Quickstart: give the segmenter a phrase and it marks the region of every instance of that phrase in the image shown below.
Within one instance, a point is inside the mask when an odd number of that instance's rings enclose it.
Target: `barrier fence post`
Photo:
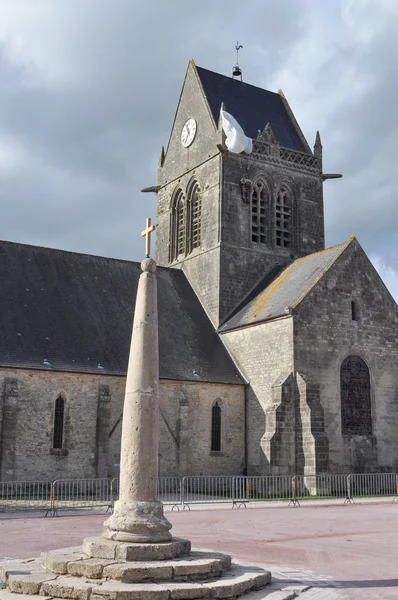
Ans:
[[[185,475],[182,479],[181,486],[181,500],[183,508],[184,511],[187,508],[189,511],[190,509],[189,503],[186,500],[186,477]]]
[[[49,512],[51,517],[59,516],[54,497],[54,483],[52,483],[50,487],[50,497],[49,499],[50,507],[46,510],[45,517],[49,516]]]
[[[247,477],[242,477],[238,476],[232,478],[232,485],[233,489],[232,498],[233,503],[232,504],[232,508],[236,507],[239,508],[242,506],[245,508],[247,508],[246,504],[248,500],[247,495],[247,486],[251,487],[247,482]],[[238,495],[235,494],[238,489]]]
[[[398,475],[396,475],[396,491],[395,495],[393,499],[393,503],[398,497]]]
[[[346,498],[344,502],[344,504],[349,503],[354,503],[352,496],[351,485],[351,475],[350,473],[347,477],[347,482],[346,480],[347,485],[347,489]]]
[[[297,498],[297,478],[295,474],[292,478],[291,483],[291,498],[289,503],[288,506],[293,505],[293,507],[300,506],[300,504]]]

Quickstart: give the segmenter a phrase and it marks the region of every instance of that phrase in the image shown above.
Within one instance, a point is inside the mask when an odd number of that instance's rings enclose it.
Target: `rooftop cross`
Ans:
[[[147,218],[146,221],[146,230],[142,231],[141,235],[146,237],[146,257],[149,258],[150,254],[150,234],[154,231],[155,231],[156,227],[155,225],[151,225],[151,218]]]

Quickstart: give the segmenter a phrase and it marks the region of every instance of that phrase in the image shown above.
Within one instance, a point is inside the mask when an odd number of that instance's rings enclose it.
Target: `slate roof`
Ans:
[[[286,307],[294,308],[307,294],[349,244],[353,238],[346,242],[319,252],[311,254],[296,260],[288,266],[274,269],[263,278],[228,319],[218,330],[222,332],[276,318],[287,314]]]
[[[126,375],[137,283],[141,271],[139,263],[68,252],[40,247],[0,241],[0,365],[15,367],[102,374]],[[160,377],[164,379],[240,384],[244,382],[181,270],[158,268],[159,343],[160,361]],[[51,364],[50,368],[42,364],[45,360]]]
[[[267,123],[269,123],[278,142],[284,147],[303,152],[307,152],[288,113],[280,95],[229,77],[195,66],[216,124],[219,118],[221,103],[224,102],[225,110],[234,116],[241,126],[248,137],[257,138],[258,130],[263,130]]]

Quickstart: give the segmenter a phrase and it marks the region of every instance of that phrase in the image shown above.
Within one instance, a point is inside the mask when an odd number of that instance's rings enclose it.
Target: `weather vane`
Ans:
[[[240,78],[240,81],[242,81],[242,70],[240,69],[239,62],[239,49],[243,49],[243,45],[240,45],[238,40],[235,47],[237,56],[236,60],[236,64],[234,68],[233,69],[232,76],[233,78],[238,77]]]

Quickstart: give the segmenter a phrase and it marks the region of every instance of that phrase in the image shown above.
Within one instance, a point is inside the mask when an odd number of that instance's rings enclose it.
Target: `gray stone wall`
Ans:
[[[121,425],[124,396],[125,378],[19,369],[0,369],[0,481],[69,479],[78,478],[115,477],[119,475]],[[160,475],[165,476],[177,476],[207,474],[241,474],[244,467],[244,386],[160,381]],[[222,453],[210,452],[211,431],[211,407],[216,400],[221,400],[223,411],[222,434]],[[54,415],[55,400],[61,394],[65,401],[64,442],[62,449],[53,449]]]
[[[158,192],[157,219],[157,232],[156,251],[157,261],[160,266],[172,266],[183,269],[213,323],[218,324],[219,296],[219,220],[218,216],[219,196],[219,157],[217,156],[203,164],[200,168],[194,169],[179,178],[178,184],[174,181]],[[169,265],[169,247],[171,200],[177,185],[185,191],[192,177],[196,178],[200,186],[201,208],[201,243],[200,248],[195,248],[192,252]]]
[[[292,465],[287,464],[288,460],[278,450],[282,446],[277,442],[287,438],[289,431],[293,430],[293,416],[291,410],[280,407],[283,401],[282,392],[276,397],[273,387],[280,379],[282,374],[289,375],[293,370],[293,322],[291,316],[228,332],[222,334],[222,339],[249,382],[247,393],[247,428],[248,474],[259,475],[270,473],[292,473]],[[286,454],[291,457],[291,448]],[[286,427],[284,434],[280,431]]]
[[[295,362],[297,371],[307,374],[319,387],[320,400],[324,412],[325,430],[329,443],[330,460],[329,467],[331,471],[340,472],[379,470],[396,470],[398,466],[398,446],[396,433],[398,429],[398,313],[396,304],[355,238],[333,265],[294,311]],[[365,361],[370,369],[373,425],[373,436],[342,435],[341,425],[340,369],[343,361],[348,355],[357,355]],[[356,320],[352,320],[351,301],[356,305]]]
[[[171,266],[185,270],[192,285],[213,322],[218,324],[219,292],[219,248],[220,226],[219,210],[220,186],[220,156],[217,145],[222,139],[207,105],[193,66],[189,65],[163,165],[159,169],[158,183],[163,187],[158,191],[157,210],[156,262],[161,266],[169,266],[169,243],[171,203],[174,191],[179,187],[185,192],[191,179],[195,178],[199,182],[202,209],[201,230],[201,245],[188,255],[179,257]],[[187,149],[181,145],[181,132],[185,123],[190,118],[195,118],[197,125],[195,140]]]
[[[222,321],[245,296],[264,274],[276,265],[289,263],[294,258],[324,249],[324,225],[322,183],[319,171],[307,172],[298,164],[280,160],[267,154],[262,155],[258,153],[249,156],[228,154],[223,155],[222,174],[222,224],[220,280],[220,320]],[[251,229],[252,224],[251,205],[243,191],[241,180],[244,176],[251,183],[261,180],[266,186],[266,227],[267,243],[261,244],[252,240]],[[277,192],[281,184],[286,184],[291,192],[293,201],[292,230],[292,248],[277,247],[275,237],[275,210]],[[279,151],[279,146],[274,147]]]
[[[106,404],[103,386],[109,386],[109,379],[98,376],[16,369],[0,369],[0,386],[2,397],[3,417],[0,453],[0,479],[4,481],[11,480],[45,480],[59,478],[92,478],[105,473],[103,450],[106,434],[103,430],[106,425],[106,418],[99,429],[96,416],[105,412],[103,407],[98,411],[98,404]],[[64,433],[63,449],[53,449],[54,416],[55,400],[61,394],[65,402]]]
[[[245,297],[262,276],[276,265],[289,263],[295,257],[324,249],[324,226],[322,184],[318,160],[311,155],[281,149],[272,137],[254,142],[254,152],[250,155],[220,154],[216,144],[222,143],[223,135],[211,115],[194,67],[189,65],[165,157],[159,169],[159,180],[156,254],[158,265],[169,265],[170,210],[173,194],[178,187],[185,191],[190,180],[195,177],[200,183],[202,204],[202,246],[186,256],[180,256],[171,266],[183,269],[214,324],[218,326]],[[242,178],[246,179],[249,186],[261,178],[267,188],[267,205],[266,220],[267,244],[252,242],[251,227],[252,221],[250,197],[250,190],[242,187]],[[275,206],[278,187],[282,184],[287,185],[292,195],[293,203],[292,248],[277,247],[275,233]],[[197,120],[197,132],[194,142],[186,149],[180,142],[182,127],[189,117]]]
[[[245,411],[245,401],[244,386],[232,385],[182,382],[161,380],[160,385],[160,409],[159,468],[160,476],[166,476],[242,474],[244,469],[245,453],[244,431]],[[222,403],[221,452],[211,452],[211,422],[212,406],[217,400]],[[120,441],[120,420],[112,438],[110,453],[117,463]]]

